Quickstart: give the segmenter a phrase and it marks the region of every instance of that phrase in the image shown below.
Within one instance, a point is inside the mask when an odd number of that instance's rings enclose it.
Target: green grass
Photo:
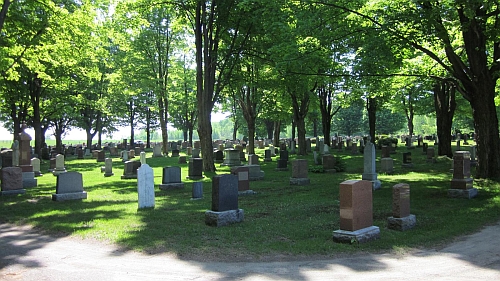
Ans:
[[[113,160],[114,177],[105,178],[99,168],[104,165],[93,159],[78,160],[74,157],[69,157],[66,162],[66,170],[82,172],[84,182],[84,188],[88,193],[88,199],[83,201],[61,202],[51,201],[51,194],[55,192],[56,178],[48,173],[38,179],[38,187],[29,189],[25,195],[14,197],[0,197],[0,221],[19,224],[31,224],[52,234],[73,235],[115,243],[127,250],[135,250],[147,253],[170,252],[185,258],[223,260],[267,259],[274,256],[283,259],[292,256],[328,257],[357,252],[406,251],[413,248],[437,246],[461,235],[477,231],[481,226],[498,221],[500,217],[500,184],[490,181],[475,181],[474,185],[479,189],[478,197],[471,200],[447,198],[447,193],[452,175],[449,171],[452,160],[440,157],[435,164],[427,164],[420,148],[412,150],[413,169],[401,168],[402,154],[406,149],[399,146],[397,154],[393,155],[395,171],[393,175],[378,174],[383,188],[373,193],[374,225],[379,226],[381,231],[381,239],[365,244],[355,245],[337,244],[332,241],[332,231],[339,229],[339,185],[343,180],[360,179],[363,171],[363,156],[332,150],[333,154],[341,158],[346,163],[346,172],[333,174],[309,173],[311,184],[306,186],[289,186],[290,172],[275,171],[276,162],[261,162],[261,169],[266,172],[264,180],[250,182],[250,188],[258,194],[239,198],[239,207],[245,210],[245,220],[241,223],[219,228],[209,227],[204,224],[204,212],[211,207],[211,178],[216,174],[229,173],[229,167],[218,167],[217,173],[205,173],[203,200],[190,200],[193,180],[185,180],[185,190],[163,191],[156,187],[156,207],[148,210],[138,210],[136,180],[120,180],[124,165],[117,157]],[[387,219],[392,213],[392,186],[400,182],[409,183],[411,190],[411,213],[416,215],[418,225],[410,231],[402,232],[387,229]],[[156,186],[161,184],[162,167],[178,165],[177,158],[147,158],[148,164],[154,168]],[[182,178],[188,175],[187,164],[182,164]],[[47,170],[49,163],[43,163],[42,172]],[[262,160],[265,151],[256,150]],[[304,157],[313,162],[312,154]]]

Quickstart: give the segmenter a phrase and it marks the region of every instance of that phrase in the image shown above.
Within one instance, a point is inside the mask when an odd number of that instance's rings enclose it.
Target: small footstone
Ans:
[[[416,216],[412,214],[408,216],[400,218],[390,217],[388,219],[388,228],[391,229],[400,231],[404,231],[408,230],[412,228],[416,225]]]
[[[351,244],[356,242],[359,243],[365,243],[374,240],[378,239],[380,236],[380,231],[379,227],[373,226],[372,226],[354,231],[338,230],[333,232],[333,240],[338,243],[344,243]]]
[[[231,210],[219,212],[208,210],[205,213],[205,221],[206,225],[211,226],[219,227],[241,222],[244,220],[244,213],[243,209],[237,209],[235,210]]]

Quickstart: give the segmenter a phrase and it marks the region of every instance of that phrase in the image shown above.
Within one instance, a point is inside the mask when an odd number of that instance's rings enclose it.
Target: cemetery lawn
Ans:
[[[211,209],[211,176],[229,173],[229,167],[217,167],[217,173],[205,173],[202,200],[191,200],[192,180],[184,180],[188,173],[187,164],[180,164],[185,185],[183,190],[162,191],[158,187],[162,180],[162,167],[179,165],[177,157],[151,158],[152,152],[147,153],[147,163],[154,168],[156,204],[154,209],[138,210],[137,181],[119,179],[123,172],[123,163],[117,158],[112,159],[114,176],[105,178],[99,169],[105,164],[90,158],[79,160],[74,155],[66,158],[66,169],[83,173],[84,190],[88,191],[88,200],[57,202],[51,200],[51,194],[55,193],[56,177],[47,172],[48,161],[42,164],[43,177],[38,177],[38,187],[27,189],[26,194],[12,197],[0,197],[0,222],[32,225],[40,231],[53,235],[70,235],[117,245],[125,251],[129,250],[140,251],[148,254],[169,253],[185,259],[219,261],[282,260],[327,258],[354,253],[407,252],[423,247],[438,247],[460,236],[477,231],[485,225],[497,222],[500,218],[500,183],[492,181],[474,181],[474,185],[479,191],[478,196],[472,200],[447,198],[447,193],[452,175],[450,171],[451,159],[440,156],[435,164],[427,164],[421,148],[411,149],[414,168],[401,168],[402,154],[407,149],[399,146],[397,154],[393,154],[395,173],[391,175],[378,174],[383,188],[373,192],[374,225],[380,227],[381,239],[365,244],[337,244],[332,241],[332,232],[339,229],[339,184],[345,180],[360,179],[363,172],[363,154],[353,155],[349,152],[333,150],[333,154],[345,163],[346,171],[338,173],[317,173],[321,169],[313,165],[312,153],[307,156],[290,155],[290,159],[305,158],[309,161],[311,185],[291,186],[288,181],[292,171],[276,171],[276,158],[271,162],[259,162],[265,174],[264,180],[250,182],[250,188],[258,194],[239,197],[239,208],[244,209],[245,217],[244,222],[220,228],[205,226],[205,210]],[[414,229],[404,232],[387,229],[387,217],[392,215],[392,186],[399,183],[409,183],[411,191],[411,213],[417,216],[417,224]],[[377,171],[380,167],[380,150],[377,150]],[[263,159],[265,151],[257,149],[256,153]]]

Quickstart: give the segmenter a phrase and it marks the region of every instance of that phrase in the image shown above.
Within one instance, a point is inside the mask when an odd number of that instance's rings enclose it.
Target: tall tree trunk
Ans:
[[[303,94],[300,98],[296,93],[289,92],[292,100],[293,116],[292,131],[293,131],[294,123],[297,127],[298,135],[298,150],[297,155],[307,155],[305,136],[306,135],[305,122],[305,118],[307,115],[310,99],[309,93],[307,92]],[[292,137],[294,140],[294,131],[292,133]]]
[[[376,124],[376,120],[377,102],[374,98],[368,98],[367,102],[367,106],[366,106],[368,114],[369,129],[369,133],[371,140],[372,143],[375,143]]]
[[[451,144],[451,134],[452,122],[456,105],[455,97],[456,89],[452,83],[444,81],[440,81],[435,84],[433,89],[434,95],[434,102],[436,113],[436,120],[438,143],[438,155],[445,155],[451,158],[453,155]]]
[[[249,150],[248,148],[248,154],[255,154],[255,118],[252,117],[247,120],[248,132],[249,136],[248,143]]]
[[[234,123],[232,135],[232,139],[235,140],[237,139],[237,134],[239,126],[239,124],[237,123],[239,123],[237,118],[235,116],[235,121]]]
[[[2,8],[0,11],[0,32],[2,31],[4,24],[5,20],[7,16],[8,9],[11,3],[11,1],[9,0],[4,0],[3,3]]]
[[[146,135],[147,137],[146,142],[146,148],[151,148],[151,111],[148,106],[146,116]]]
[[[280,141],[281,122],[282,121],[275,121],[274,124],[274,131],[273,144],[275,147],[279,147]]]
[[[32,123],[35,133],[35,144],[34,153],[37,155],[41,155],[42,139],[42,128],[40,110],[40,100],[42,89],[42,80],[35,75],[35,76],[31,83],[30,92],[31,101],[33,110],[33,116]]]
[[[267,139],[272,139],[273,137],[274,126],[274,122],[271,120],[266,119],[264,122],[266,129],[267,135]]]

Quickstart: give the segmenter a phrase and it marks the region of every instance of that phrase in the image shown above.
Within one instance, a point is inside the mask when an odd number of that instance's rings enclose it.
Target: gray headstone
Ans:
[[[192,194],[192,199],[199,199],[203,198],[203,183],[201,182],[195,182],[193,183]]]
[[[155,206],[154,180],[154,175],[153,170],[148,164],[144,164],[138,169],[137,174],[138,184],[137,182],[138,192],[138,209],[147,208],[154,208]]]
[[[77,172],[66,172],[58,175],[56,185],[56,194],[52,194],[52,200],[57,201],[70,200],[83,199],[87,199],[87,194],[83,189],[83,183],[82,174]]]
[[[212,182],[212,211],[221,212],[231,210],[238,210],[238,177],[235,175],[221,175],[219,176],[214,176]]]

